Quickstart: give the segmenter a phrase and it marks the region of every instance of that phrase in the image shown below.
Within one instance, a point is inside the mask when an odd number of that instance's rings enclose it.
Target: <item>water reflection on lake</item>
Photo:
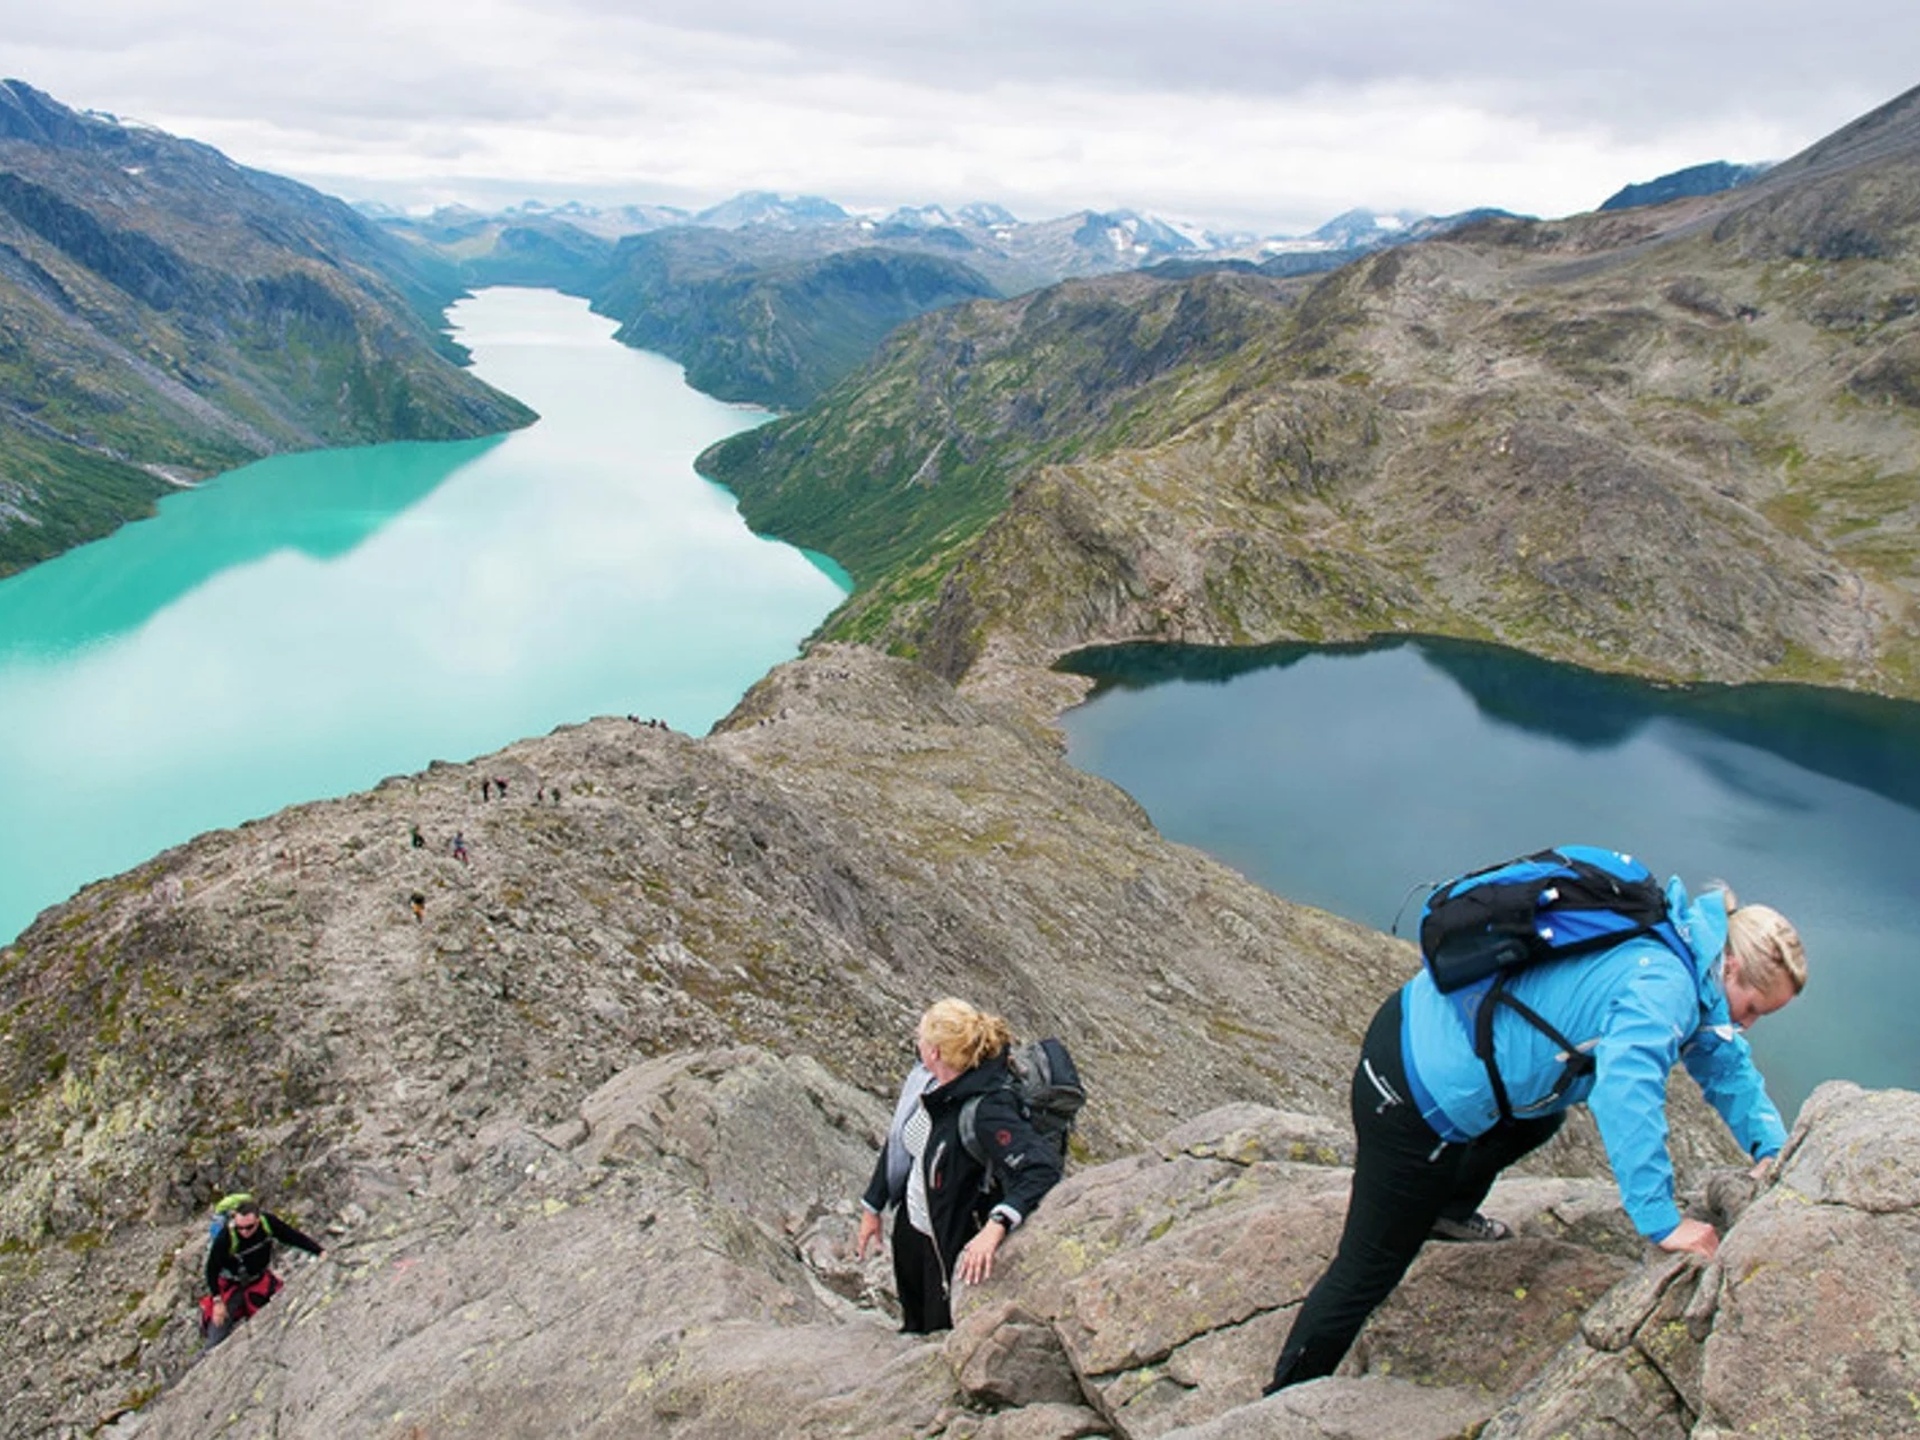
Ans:
[[[1920,893],[1920,706],[1801,687],[1656,687],[1462,642],[1425,639],[1365,647],[1205,651],[1167,647],[1119,647],[1075,656],[1066,666],[1103,682],[1092,701],[1064,717],[1073,763],[1119,783],[1143,804],[1165,835],[1206,849],[1275,892],[1387,929],[1411,887],[1561,841],[1605,844],[1636,852],[1659,873],[1728,881],[1743,898],[1776,904],[1801,927],[1810,955],[1809,989],[1787,1013],[1763,1022],[1751,1037],[1777,1099],[1790,1112],[1825,1077],[1920,1089],[1920,1058],[1907,1021],[1920,996],[1906,925]]]

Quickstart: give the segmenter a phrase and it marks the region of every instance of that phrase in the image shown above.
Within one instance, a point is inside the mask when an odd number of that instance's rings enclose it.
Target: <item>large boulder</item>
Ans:
[[[1914,1282],[1920,1262],[1920,1098],[1908,1091],[1868,1092],[1846,1082],[1828,1082],[1805,1105],[1776,1175],[1728,1229],[1715,1262],[1705,1266],[1675,1256],[1638,1273],[1587,1318],[1581,1334],[1486,1430],[1486,1440],[1585,1440],[1624,1433],[1716,1440],[1738,1435],[1845,1435],[1851,1440],[1913,1436],[1920,1428],[1920,1306]]]
[[[1048,1374],[1055,1383],[1070,1374],[1120,1433],[1135,1440],[1175,1433],[1255,1402],[1301,1301],[1330,1261],[1341,1228],[1350,1181],[1351,1138],[1317,1118],[1237,1104],[1200,1117],[1174,1130],[1154,1151],[1065,1180],[1008,1248],[991,1287],[961,1294],[948,1354],[968,1395],[983,1402],[1005,1394],[983,1382],[1021,1338],[1030,1359],[1050,1352],[1027,1338],[1042,1320],[1053,1330],[1062,1354]],[[1505,1246],[1434,1246],[1372,1323],[1344,1370],[1350,1375],[1405,1376],[1475,1397],[1468,1407],[1482,1419],[1550,1360],[1577,1330],[1581,1314],[1636,1264],[1638,1248],[1618,1216],[1611,1185],[1593,1181],[1516,1179],[1497,1186],[1493,1202],[1521,1233]],[[1361,1388],[1346,1411],[1374,1396],[1404,1407],[1400,1391]]]

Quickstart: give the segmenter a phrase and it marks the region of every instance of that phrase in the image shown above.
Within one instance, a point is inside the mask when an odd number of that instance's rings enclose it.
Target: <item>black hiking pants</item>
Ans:
[[[896,1210],[893,1221],[892,1255],[897,1291],[902,1310],[902,1332],[910,1334],[928,1334],[952,1328],[947,1276],[943,1270],[937,1248],[931,1238],[914,1229],[908,1219],[904,1201]]]
[[[1500,1172],[1551,1138],[1565,1119],[1563,1113],[1505,1123],[1463,1145],[1444,1142],[1420,1116],[1410,1099],[1401,1056],[1401,998],[1397,990],[1378,1011],[1366,1036],[1352,1085],[1351,1102],[1357,1149],[1349,1206],[1336,1257],[1306,1298],[1285,1343],[1266,1393],[1333,1373],[1373,1310],[1389,1296],[1417,1255],[1438,1218],[1465,1221],[1477,1211]]]

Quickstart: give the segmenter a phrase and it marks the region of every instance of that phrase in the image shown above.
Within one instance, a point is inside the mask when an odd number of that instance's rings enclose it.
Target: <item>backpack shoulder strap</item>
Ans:
[[[240,1246],[239,1234],[229,1215],[223,1228],[227,1240],[230,1254],[237,1254]],[[259,1213],[260,1233],[269,1239],[273,1238],[273,1232],[264,1211]]]
[[[1511,994],[1505,986],[1511,972],[1504,972],[1497,976],[1475,1014],[1474,1050],[1485,1066],[1501,1120],[1510,1123],[1514,1118],[1508,1093],[1495,1061],[1493,1023],[1497,1007],[1503,1003],[1560,1047],[1565,1056],[1565,1075],[1568,1080],[1586,1076],[1596,1068],[1596,1061],[1535,1010]]]
[[[975,1095],[964,1102],[958,1116],[959,1137],[964,1149],[977,1163],[990,1168],[991,1163],[979,1138],[977,1116],[982,1095]]]

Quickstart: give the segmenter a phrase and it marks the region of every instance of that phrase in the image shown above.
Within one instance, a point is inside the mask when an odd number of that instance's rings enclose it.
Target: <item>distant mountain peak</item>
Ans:
[[[760,225],[791,229],[845,223],[853,217],[833,201],[818,196],[800,195],[788,200],[774,191],[745,191],[692,217],[697,224],[729,229]]]
[[[954,217],[939,204],[927,204],[916,206],[902,206],[895,208],[879,224],[919,229],[950,226],[956,223]]]
[[[17,79],[0,80],[0,138],[21,140],[63,148],[72,148],[89,144],[93,136],[92,126],[118,124],[109,117],[90,117],[71,109],[24,81]]]
[[[960,220],[987,228],[998,228],[1012,226],[1021,223],[1014,214],[1001,205],[989,202],[972,202],[960,208],[956,215]]]
[[[1391,238],[1398,238],[1426,217],[1414,211],[1382,211],[1368,207],[1359,207],[1340,214],[1310,233],[1306,239],[1346,248],[1376,244]]]
[[[1661,204],[1675,199],[1716,194],[1745,184],[1757,178],[1771,167],[1767,164],[1736,164],[1724,161],[1715,161],[1684,168],[1647,182],[1627,184],[1597,207],[1601,212]]]

